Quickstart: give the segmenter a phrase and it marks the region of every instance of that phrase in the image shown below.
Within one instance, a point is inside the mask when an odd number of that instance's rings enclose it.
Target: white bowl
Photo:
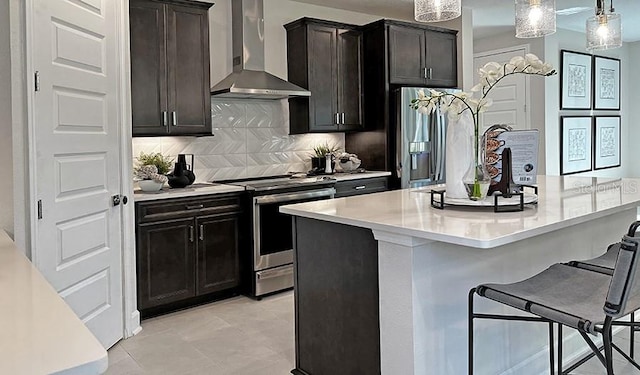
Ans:
[[[357,162],[357,163],[350,160],[346,162],[341,162],[338,158],[338,162],[336,164],[336,169],[341,170],[344,172],[350,172],[355,170],[360,166],[361,162]]]
[[[164,184],[165,183],[159,182],[157,182],[153,180],[142,180],[138,182],[138,183],[142,191],[149,192],[153,192],[161,190]]]

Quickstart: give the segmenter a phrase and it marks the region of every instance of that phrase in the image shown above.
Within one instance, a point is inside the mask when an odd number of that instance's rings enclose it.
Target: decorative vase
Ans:
[[[477,141],[475,135],[470,137],[470,144],[475,144],[474,151],[476,156],[472,158],[464,175],[462,181],[465,187],[468,198],[475,201],[485,199],[491,182],[490,174],[486,168],[485,157],[485,148],[483,142],[484,137],[480,136]]]
[[[173,188],[183,188],[189,185],[189,178],[185,174],[183,165],[180,163],[175,163],[173,174],[167,176],[168,178],[168,184]]]
[[[165,183],[159,182],[157,182],[153,180],[142,180],[138,182],[138,184],[142,191],[149,192],[153,192],[161,190],[164,184]]]
[[[473,139],[474,127],[473,119],[469,111],[464,111],[457,121],[449,121],[446,134],[445,176],[446,182],[446,197],[451,198],[468,198],[467,191],[463,183],[463,178],[469,167],[470,163],[474,161],[474,149],[473,142],[469,139]]]
[[[191,165],[187,164],[186,161],[186,155],[184,154],[179,154],[177,160],[177,162],[183,166],[183,170],[189,181],[188,185],[190,185],[194,183],[196,177],[193,171],[192,171],[194,160],[194,155],[192,154],[188,154],[191,158]]]

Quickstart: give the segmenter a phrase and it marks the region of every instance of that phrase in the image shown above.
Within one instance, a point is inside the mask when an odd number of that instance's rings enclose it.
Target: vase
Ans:
[[[457,121],[449,120],[447,127],[446,138],[445,173],[446,185],[445,189],[447,198],[457,198],[466,199],[468,196],[467,191],[463,183],[463,178],[468,169],[471,162],[474,161],[474,148],[470,138],[474,133],[474,124],[473,119],[469,111],[464,111]]]
[[[187,164],[186,159],[186,155],[184,154],[179,154],[178,157],[177,162],[181,164],[183,168],[184,172],[184,173],[187,177],[189,181],[188,185],[190,185],[194,183],[196,177],[193,171],[192,170],[194,162],[194,156],[193,154],[189,154],[191,160],[191,165]]]
[[[138,184],[142,191],[148,192],[152,192],[161,190],[164,184],[165,183],[159,182],[157,182],[153,180],[142,180],[138,182]]]
[[[475,145],[474,150],[475,157],[472,158],[462,179],[468,198],[475,201],[482,200],[486,198],[491,181],[490,174],[486,168],[485,157],[484,137],[479,136],[477,140],[475,135],[470,137],[470,143]]]
[[[168,184],[173,188],[183,188],[189,185],[189,178],[185,175],[184,170],[184,166],[180,163],[175,163],[174,170],[172,174],[168,175]]]

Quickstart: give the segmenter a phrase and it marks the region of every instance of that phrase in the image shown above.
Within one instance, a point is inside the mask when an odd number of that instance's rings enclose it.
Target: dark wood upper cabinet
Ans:
[[[208,10],[213,4],[194,1],[168,0],[130,0],[130,9],[132,112],[133,136],[173,135],[211,135],[209,64],[209,45]]]
[[[289,100],[290,112],[290,134],[314,132],[339,132],[363,129],[362,72],[362,33],[356,26],[308,18],[303,18],[286,25],[287,35],[287,57],[289,81],[311,91],[311,98],[293,98]]]
[[[456,32],[430,29],[420,25],[405,25],[391,24],[388,29],[389,49],[389,80],[390,84],[438,87],[457,87],[457,55]]]

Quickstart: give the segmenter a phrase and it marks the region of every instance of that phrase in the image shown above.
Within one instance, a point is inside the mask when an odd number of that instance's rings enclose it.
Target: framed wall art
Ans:
[[[561,50],[561,98],[560,109],[591,109],[592,95],[592,55],[565,50]]]
[[[594,87],[593,108],[596,110],[620,110],[620,60],[618,59],[598,56],[594,56]]]
[[[621,166],[620,125],[621,120],[620,116],[596,116],[594,128],[594,169],[601,169],[617,167]]]
[[[564,175],[588,171],[592,171],[592,117],[588,116],[561,116],[561,123],[560,152],[561,155],[560,166],[560,174]]]

